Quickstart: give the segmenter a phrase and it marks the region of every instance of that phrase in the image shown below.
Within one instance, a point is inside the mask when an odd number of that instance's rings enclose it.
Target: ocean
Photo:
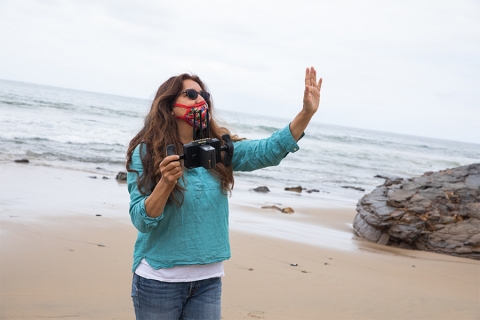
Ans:
[[[79,170],[113,178],[119,171],[125,170],[125,153],[129,142],[142,126],[144,118],[151,106],[149,100],[3,80],[0,80],[0,163],[12,163],[16,159],[29,159],[29,165]],[[248,173],[235,173],[236,180],[243,186],[267,186],[273,189],[301,186],[307,190],[316,189],[310,196],[353,204],[384,181],[375,175],[399,176],[406,178],[420,175],[427,171],[434,171],[480,162],[480,145],[467,143],[330,125],[311,122],[299,144],[301,150],[286,157],[280,165]],[[222,121],[236,134],[247,139],[263,139],[288,124],[292,119],[275,118],[216,109]],[[364,191],[345,187],[360,188]]]

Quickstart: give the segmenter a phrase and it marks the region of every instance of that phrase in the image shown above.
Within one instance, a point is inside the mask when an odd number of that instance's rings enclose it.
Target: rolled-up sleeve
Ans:
[[[127,172],[127,182],[130,199],[129,211],[132,223],[140,232],[145,233],[150,232],[163,218],[163,214],[156,218],[149,217],[146,212],[145,201],[148,197],[148,195],[143,195],[138,188],[137,181],[138,177],[142,175],[143,171],[143,167],[140,156],[140,145],[135,148],[135,149],[132,155],[132,159],[130,169],[135,170],[138,172]]]
[[[251,171],[271,166],[275,166],[279,164],[284,157],[289,153],[293,153],[299,150],[299,146],[291,134],[289,124],[283,128],[273,133],[269,138],[257,140],[242,140],[234,143],[234,152],[232,162],[234,171]]]

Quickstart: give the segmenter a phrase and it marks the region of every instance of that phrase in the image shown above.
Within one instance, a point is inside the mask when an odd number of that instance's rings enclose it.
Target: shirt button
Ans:
[[[298,148],[294,148],[294,151],[298,150],[296,149]]]

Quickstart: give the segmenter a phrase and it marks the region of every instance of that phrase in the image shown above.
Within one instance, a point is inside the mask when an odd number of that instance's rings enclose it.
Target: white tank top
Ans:
[[[145,259],[142,259],[135,271],[136,274],[144,278],[166,282],[189,282],[224,276],[223,262],[220,262],[203,265],[197,265],[177,266],[170,268],[162,268],[157,270],[151,267]]]

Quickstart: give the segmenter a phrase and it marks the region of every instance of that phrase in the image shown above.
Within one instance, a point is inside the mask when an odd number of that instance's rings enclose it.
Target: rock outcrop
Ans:
[[[119,171],[118,174],[117,174],[115,179],[118,181],[126,182],[127,180],[127,172],[123,171]]]
[[[480,163],[444,170],[437,172],[427,172],[419,177],[407,179],[397,178],[393,179],[387,178],[384,184],[362,198],[357,205],[357,214],[353,223],[353,228],[358,235],[370,241],[385,245],[435,252],[480,260]]]

